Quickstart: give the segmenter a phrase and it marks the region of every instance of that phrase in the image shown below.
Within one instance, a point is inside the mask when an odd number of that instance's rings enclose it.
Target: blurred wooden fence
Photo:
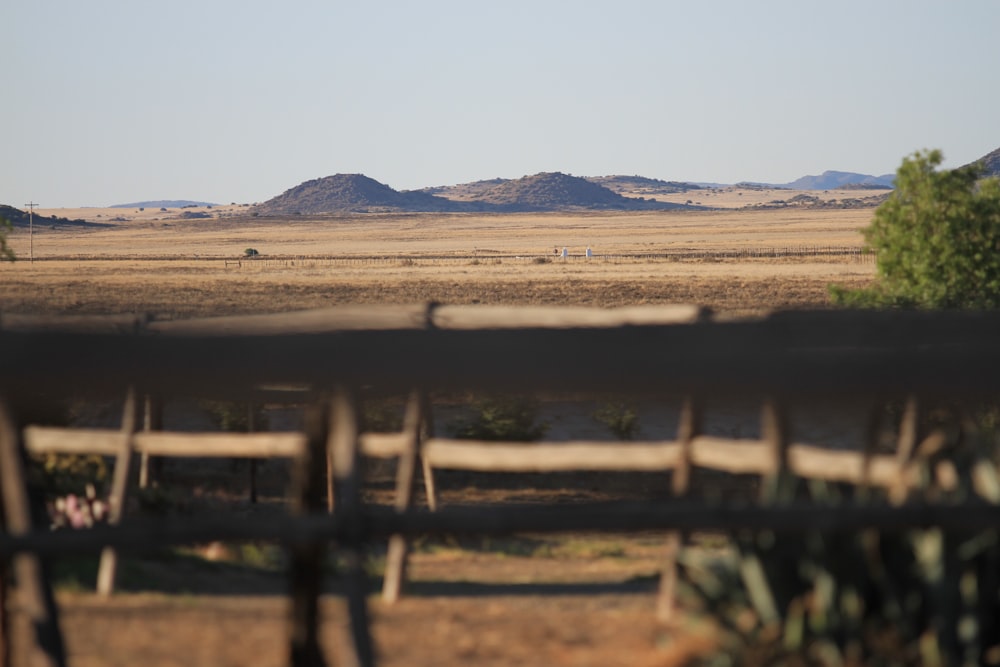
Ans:
[[[927,464],[945,444],[946,433],[918,431],[919,399],[959,401],[995,396],[1000,388],[1000,316],[992,313],[846,312],[779,313],[757,320],[717,321],[697,307],[613,309],[428,306],[352,307],[321,311],[164,322],[146,317],[0,318],[0,467],[4,522],[0,558],[14,560],[23,608],[31,616],[41,654],[53,665],[66,662],[45,557],[74,552],[104,550],[98,585],[104,593],[113,590],[116,550],[222,539],[262,539],[283,542],[290,550],[291,612],[290,663],[297,665],[325,664],[318,642],[318,597],[325,549],[331,544],[348,555],[344,583],[358,663],[374,664],[360,551],[372,540],[390,540],[383,596],[398,599],[405,577],[407,538],[419,534],[663,530],[667,547],[657,611],[665,620],[672,614],[680,531],[695,529],[856,530],[869,526],[897,530],[921,525],[995,526],[1000,519],[996,506],[939,507],[907,505],[908,489],[930,474],[943,489],[957,485],[959,473],[948,459]],[[677,435],[667,442],[488,443],[436,438],[429,424],[428,398],[435,392],[565,392],[682,398]],[[152,523],[122,516],[134,456],[288,457],[295,462],[290,518],[252,522],[214,517]],[[436,508],[433,473],[436,468],[494,471],[619,470],[662,471],[678,500],[670,504],[592,504],[557,507]],[[48,532],[33,518],[24,471],[24,456],[30,452],[96,453],[115,457],[110,526],[83,531]],[[787,475],[889,489],[896,506],[711,507],[690,497],[689,478],[695,467],[770,478]],[[173,433],[156,431],[155,404],[174,397],[258,401],[291,388],[308,404],[302,433]],[[868,396],[873,408],[872,435],[852,452],[792,440],[785,424],[795,406]],[[60,429],[27,424],[18,412],[50,396],[127,396],[119,430]],[[704,400],[747,395],[760,398],[761,435],[753,440],[704,436]],[[360,433],[360,388],[410,395],[401,433]],[[360,456],[395,458],[399,461],[394,508],[366,507],[361,501]],[[907,397],[893,454],[876,451],[877,420],[887,399]],[[982,498],[997,498],[996,465],[979,464],[972,472],[972,485]],[[427,511],[412,507],[415,477],[422,470],[429,495]],[[156,397],[142,419],[141,396]],[[10,581],[5,577],[0,589],[6,597]]]

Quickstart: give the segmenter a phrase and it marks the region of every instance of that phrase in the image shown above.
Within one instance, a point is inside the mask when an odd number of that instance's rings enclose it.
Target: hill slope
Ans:
[[[46,226],[44,227],[67,226],[105,226],[98,223],[94,223],[79,219],[73,219],[63,218],[55,216],[43,217],[36,213],[33,217],[33,222],[29,220],[29,214],[23,210],[7,205],[0,204],[0,219],[9,221],[15,228],[28,228],[31,224],[35,227]]]
[[[253,211],[260,215],[280,215],[313,214],[341,212],[368,212],[397,210],[416,211],[447,211],[459,208],[454,202],[422,192],[399,192],[390,187],[362,174],[337,174],[328,177],[306,181],[267,201],[253,207]]]
[[[545,172],[500,183],[481,192],[475,200],[503,210],[522,211],[543,211],[567,209],[634,210],[684,208],[683,205],[652,201],[625,197],[585,178],[572,176],[558,172]]]
[[[987,176],[996,176],[1000,177],[1000,148],[995,150],[980,158],[979,162],[983,163],[985,170]]]

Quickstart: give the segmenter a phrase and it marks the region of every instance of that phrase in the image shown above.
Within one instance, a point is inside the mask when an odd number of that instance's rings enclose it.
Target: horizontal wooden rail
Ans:
[[[98,551],[105,547],[134,552],[144,552],[171,545],[199,543],[214,540],[241,541],[261,540],[297,545],[356,538],[359,526],[365,540],[381,540],[395,534],[412,537],[424,535],[503,535],[523,533],[594,532],[626,533],[639,531],[700,530],[728,532],[755,531],[846,533],[872,528],[891,533],[924,527],[938,526],[961,531],[990,529],[1000,525],[1000,506],[983,504],[886,506],[869,504],[761,506],[717,506],[679,501],[670,505],[626,502],[572,504],[567,506],[521,505],[448,507],[434,512],[419,510],[400,512],[386,509],[364,508],[355,516],[316,514],[303,517],[262,517],[251,519],[228,516],[196,516],[179,519],[127,519],[117,526],[101,526],[86,530],[29,533],[21,535],[0,534],[0,559],[26,552],[49,556]]]
[[[247,458],[298,457],[304,449],[306,439],[302,433],[260,432],[255,433],[183,432],[139,432],[132,436],[134,450],[140,453],[163,457]],[[82,429],[30,426],[24,429],[25,447],[29,453],[93,454],[109,456],[117,455],[122,437],[120,430]]]
[[[798,397],[899,394],[914,391],[936,395],[1000,394],[1000,313],[848,312],[780,313],[758,320],[712,321],[699,309],[623,309],[606,313],[583,309],[537,308],[519,316],[513,308],[412,306],[369,311],[359,308],[175,322],[146,322],[147,317],[113,324],[113,331],[56,320],[24,322],[13,316],[0,317],[0,392],[25,396],[59,387],[67,393],[119,393],[124,385],[160,395],[242,397],[262,385],[293,385],[320,392],[337,383],[371,386],[381,391],[406,392],[416,386],[429,390],[556,391],[698,394],[768,394]]]
[[[683,446],[676,442],[620,442],[580,441],[540,443],[490,442],[433,438],[424,441],[420,455],[434,468],[489,472],[628,471],[669,471],[677,466]],[[132,435],[134,451],[158,457],[248,458],[295,458],[303,453],[307,436],[296,432],[221,433],[187,432],[142,432]],[[837,450],[811,444],[795,443],[788,446],[789,470],[804,478],[885,487],[912,482],[918,473],[899,461],[895,455],[875,455],[866,460],[862,452]],[[734,474],[767,474],[772,466],[767,442],[697,435],[691,442],[691,462],[696,467]],[[48,453],[115,456],[119,451],[123,436],[120,430],[29,426],[24,429],[25,450],[34,455]],[[377,458],[398,458],[408,444],[406,433],[367,433],[360,436],[361,454]],[[948,481],[948,470],[941,469],[940,474]]]

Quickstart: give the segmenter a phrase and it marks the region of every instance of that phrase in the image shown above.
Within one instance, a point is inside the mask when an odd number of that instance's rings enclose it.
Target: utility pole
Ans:
[[[33,208],[39,205],[33,202],[29,202],[31,203],[24,205],[29,208],[29,263],[33,263]]]

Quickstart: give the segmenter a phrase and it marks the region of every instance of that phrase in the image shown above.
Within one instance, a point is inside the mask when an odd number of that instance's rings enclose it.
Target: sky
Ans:
[[[558,171],[579,176],[621,174],[697,182],[786,182],[830,169],[878,175],[894,172],[904,157],[922,149],[941,148],[948,168],[971,162],[1000,146],[1000,0],[756,0],[504,0],[378,0],[367,2],[332,0],[176,0],[156,3],[127,0],[4,0],[0,12],[5,39],[0,57],[0,202],[20,207],[32,200],[44,208],[95,206],[164,199],[249,203],[264,201],[306,180],[342,173],[362,173],[399,190]]]

